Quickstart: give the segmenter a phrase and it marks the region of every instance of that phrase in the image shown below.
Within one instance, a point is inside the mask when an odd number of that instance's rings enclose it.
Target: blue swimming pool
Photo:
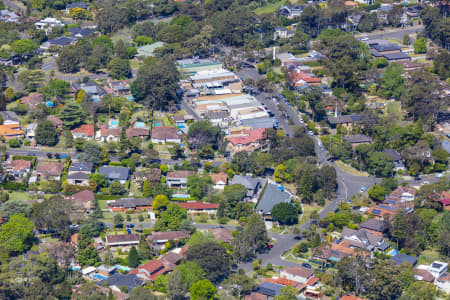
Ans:
[[[94,274],[92,277],[95,279],[100,280],[104,280],[108,278],[100,274]]]
[[[143,122],[136,122],[134,127],[137,128],[144,128],[145,127],[145,123]]]
[[[394,256],[398,254],[398,251],[395,249],[391,249],[387,254],[391,256]]]
[[[162,123],[158,121],[156,122],[154,122],[154,127],[162,127]]]

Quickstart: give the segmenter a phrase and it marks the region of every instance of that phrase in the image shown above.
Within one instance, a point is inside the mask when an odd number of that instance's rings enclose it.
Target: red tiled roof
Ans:
[[[94,126],[90,124],[84,124],[78,127],[70,131],[73,133],[81,133],[85,135],[85,136],[89,136],[93,137],[95,133],[94,130]]]
[[[31,167],[31,163],[30,161],[20,160],[12,160],[14,161],[9,161],[8,166],[12,168],[15,171],[25,170],[29,170]]]
[[[182,203],[178,203],[181,207],[187,210],[196,210],[213,209],[217,209],[219,205],[218,203],[214,203],[196,202],[180,202]]]
[[[178,139],[180,138],[177,133],[177,129],[174,127],[153,127],[152,130],[152,136],[150,136],[154,139],[162,140],[169,139]]]
[[[240,144],[245,145],[252,144],[250,143],[255,143],[262,139],[264,134],[265,130],[264,128],[257,128],[259,129],[244,130],[244,134],[247,134],[244,136],[235,136],[227,137],[227,139],[231,144],[236,145]]]

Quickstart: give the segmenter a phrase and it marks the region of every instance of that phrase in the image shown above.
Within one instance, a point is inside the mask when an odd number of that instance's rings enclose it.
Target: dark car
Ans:
[[[309,264],[307,263],[302,263],[302,267],[304,267],[310,269],[313,267]]]

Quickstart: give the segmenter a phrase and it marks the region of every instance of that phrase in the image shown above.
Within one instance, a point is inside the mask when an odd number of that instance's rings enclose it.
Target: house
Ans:
[[[128,138],[138,137],[143,138],[143,139],[148,137],[150,135],[149,133],[149,129],[145,128],[130,128],[126,129],[126,134]]]
[[[231,152],[233,156],[233,154],[241,151],[252,152],[256,150],[261,149],[266,143],[264,139],[266,129],[263,128],[256,129],[244,130],[243,134],[238,136],[227,136],[226,138],[229,143],[227,146],[227,151]]]
[[[79,8],[81,9],[88,10],[90,4],[85,2],[75,2],[77,3],[72,3],[67,5],[66,8],[66,14],[69,14],[71,9]]]
[[[31,107],[35,106],[38,104],[42,103],[43,99],[42,94],[38,93],[34,93],[22,98],[21,98],[20,102],[23,104],[25,104]]]
[[[227,174],[223,172],[220,172],[216,174],[211,174],[209,175],[211,178],[214,184],[213,188],[217,190],[224,190],[224,188],[227,184],[228,182],[228,178]]]
[[[89,176],[87,173],[81,172],[73,172],[67,176],[66,179],[68,183],[69,184],[74,185],[89,186]]]
[[[119,246],[129,246],[138,245],[139,243],[140,237],[139,239],[139,234],[122,234],[118,235],[107,235],[106,238],[106,246],[112,247]]]
[[[64,163],[56,162],[40,162],[36,170],[36,174],[41,178],[44,178],[48,180],[54,180],[59,181],[63,170],[65,165]]]
[[[382,234],[386,231],[386,227],[383,222],[380,221],[375,219],[369,219],[366,221],[361,223],[359,226],[362,229],[364,229],[369,232],[378,235],[384,235]]]
[[[12,22],[16,23],[20,21],[19,20],[20,17],[15,13],[5,9],[6,10],[0,10],[0,21],[7,22]]]
[[[96,133],[95,139],[98,141],[103,142],[116,142],[120,141],[121,128],[119,127],[112,128],[108,128],[105,126],[101,126],[99,130]]]
[[[25,137],[24,136],[24,131],[23,131],[18,123],[14,124],[10,124],[12,123],[5,125],[0,125],[0,137],[4,138],[6,140],[21,138]]]
[[[0,111],[0,115],[3,121],[3,125],[19,125],[19,118],[15,112],[11,111]]]
[[[160,143],[165,144],[166,142],[169,143],[176,143],[181,144],[181,139],[175,127],[154,127],[152,128],[151,139],[152,143]]]
[[[260,198],[258,204],[256,208],[257,212],[265,216],[270,216],[272,208],[277,204],[282,203],[290,203],[296,197],[290,193],[283,188],[272,183],[267,183],[266,187],[263,189],[263,193]]]
[[[170,241],[179,242],[188,239],[190,236],[188,232],[184,231],[170,231],[166,232],[152,232],[152,233],[148,238],[153,248],[158,249],[163,249],[166,243]]]
[[[107,82],[108,86],[111,90],[114,96],[121,96],[128,95],[130,92],[130,84],[125,80],[117,80],[115,81],[111,79],[108,79]]]
[[[175,171],[171,172],[168,172],[166,176],[166,181],[167,185],[171,188],[185,188],[186,186],[188,177],[192,175],[196,175],[194,171]]]
[[[152,168],[152,169],[141,171],[137,171],[133,173],[131,179],[133,183],[141,187],[145,180],[149,180],[152,183],[159,183],[161,179],[161,170],[158,168]]]
[[[417,263],[418,260],[417,257],[415,257],[399,253],[398,253],[390,259],[395,265],[400,265],[404,263],[408,263],[412,265],[414,267]]]
[[[343,140],[346,142],[350,143],[352,146],[352,148],[354,148],[359,145],[362,144],[368,144],[372,143],[372,138],[362,134],[356,134],[354,135],[350,135],[343,137]]]
[[[127,167],[107,166],[103,166],[99,168],[99,173],[105,175],[107,180],[111,183],[112,182],[117,181],[121,183],[121,184],[125,184],[129,177],[129,168]]]
[[[82,83],[74,82],[72,85],[72,89],[73,87],[74,91],[84,90],[86,94],[87,95],[92,98],[93,101],[98,102],[103,96],[107,94],[105,90],[93,80],[89,80],[88,82]]]
[[[266,281],[262,283],[256,288],[256,292],[266,296],[267,297],[273,297],[271,298],[278,296],[281,292],[281,290],[284,286],[280,284],[279,284]]]
[[[90,190],[84,190],[69,196],[65,197],[65,199],[71,202],[75,207],[80,208],[86,210],[90,210],[93,206],[95,200],[95,196],[93,192]]]
[[[284,5],[274,14],[279,15],[280,15],[285,17],[289,19],[294,19],[292,18],[300,17],[305,7],[305,5]]]
[[[314,272],[311,269],[303,267],[294,267],[290,268],[286,268],[284,269],[280,272],[280,277],[281,277],[301,283],[305,283],[314,276]]]
[[[38,124],[36,123],[30,123],[32,124],[28,124],[25,129],[26,134],[26,138],[29,140],[33,140],[35,137],[35,131],[37,127]]]
[[[207,111],[206,113],[206,117],[214,126],[218,126],[222,128],[226,128],[228,126],[229,120],[228,113],[225,111]]]
[[[142,286],[145,284],[145,281],[133,274],[128,274],[124,275],[119,273],[117,273],[97,283],[100,286],[106,286],[104,285],[110,286],[111,290],[121,292],[124,286],[126,288],[126,292],[130,293],[134,288]]]
[[[376,250],[384,252],[392,246],[384,240],[386,239],[381,236],[370,232],[365,229],[354,230],[346,227],[343,230],[341,234],[341,238],[351,241],[351,247],[364,249],[370,251]]]
[[[94,127],[93,125],[89,124],[84,124],[72,130],[71,131],[72,135],[74,139],[79,138],[81,138],[87,140],[91,140],[93,139],[95,134]]]
[[[54,126],[58,129],[61,129],[63,126],[63,121],[57,117],[53,115],[51,115],[47,117],[47,120],[51,121]]]
[[[75,162],[71,164],[68,170],[68,174],[80,172],[84,173],[89,174],[92,172],[93,164],[89,162]]]
[[[261,180],[258,178],[254,178],[249,176],[235,175],[232,179],[230,183],[230,185],[236,184],[240,184],[244,186],[247,190],[246,198],[254,198],[257,194],[261,187]]]
[[[278,27],[280,26],[276,27],[275,28],[274,35],[273,39],[276,40],[281,39],[279,38],[287,39],[291,38],[294,34],[292,31],[283,27]]]
[[[437,279],[435,283],[437,287],[445,292],[445,293],[450,294],[450,273],[447,272]]]
[[[154,281],[158,276],[162,275],[167,272],[162,261],[160,260],[152,260],[145,264],[129,272],[129,274],[132,274],[143,280],[150,281]]]
[[[122,198],[122,199],[111,201],[107,203],[108,208],[113,212],[139,211],[148,210],[152,207],[152,199],[150,198]]]
[[[30,161],[23,160],[19,159],[20,160],[14,160],[8,161],[6,168],[6,172],[11,176],[13,176],[16,178],[23,178],[27,176],[31,169],[32,165]]]
[[[231,242],[233,239],[234,238],[230,230],[227,228],[216,227],[209,230],[214,236],[217,240],[222,241],[226,243],[231,244]]]
[[[208,214],[212,214],[212,215],[216,214],[219,204],[217,203],[194,202],[193,202],[188,201],[190,202],[182,202],[178,203],[178,205],[187,210],[188,214],[191,215]]]

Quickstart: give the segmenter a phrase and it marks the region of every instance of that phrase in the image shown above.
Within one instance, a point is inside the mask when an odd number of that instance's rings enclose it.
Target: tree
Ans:
[[[427,51],[426,42],[425,38],[422,37],[417,39],[414,42],[414,53],[419,54],[426,53]]]
[[[169,204],[169,199],[164,195],[158,195],[153,199],[152,206],[153,211],[158,212],[159,212],[164,209],[166,209]]]
[[[269,240],[266,228],[264,223],[260,215],[255,213],[249,217],[247,223],[241,232],[233,239],[232,244],[233,251],[235,256],[238,260],[247,261],[253,259],[256,255],[259,252],[266,248]]]
[[[27,218],[22,214],[18,214],[11,216],[9,221],[4,224],[0,227],[0,247],[9,255],[13,255],[22,253],[28,250],[32,246],[34,235],[34,225],[32,221]]]
[[[386,98],[390,98],[399,99],[405,89],[404,80],[403,78],[404,70],[402,65],[394,63],[391,63],[386,69],[381,79],[380,90],[381,95]]]
[[[218,299],[217,290],[211,282],[207,279],[203,279],[194,283],[190,289],[191,299],[194,300],[211,300]]]
[[[368,193],[369,197],[375,201],[381,202],[382,201],[383,201],[386,194],[386,192],[384,188],[382,186],[378,185],[373,185],[369,188]]]
[[[96,165],[100,165],[103,162],[104,158],[104,152],[102,149],[97,143],[93,142],[87,142],[83,147],[83,151],[80,155],[80,160],[88,162],[90,162]]]
[[[52,146],[56,145],[57,141],[57,135],[56,130],[52,122],[47,120],[44,120],[39,123],[36,129],[35,136],[36,142],[39,144],[47,146]]]
[[[60,117],[64,124],[64,128],[70,129],[74,128],[81,124],[84,120],[86,116],[85,112],[83,110],[80,105],[74,102],[69,102],[64,105],[60,112]]]
[[[135,247],[133,246],[132,246],[128,254],[128,266],[131,268],[136,268],[139,264],[139,258],[138,253]]]
[[[164,109],[175,103],[178,99],[176,92],[178,88],[179,73],[172,61],[167,58],[163,58],[158,60],[145,60],[144,65],[139,68],[136,80],[132,83],[131,88],[132,93],[136,100],[144,103],[151,107],[159,109]]]
[[[8,221],[11,216],[14,215],[19,214],[23,214],[26,218],[30,215],[32,208],[31,210],[31,205],[27,202],[23,200],[19,199],[12,199],[0,205],[0,215],[3,220]]]
[[[116,57],[111,60],[107,66],[108,71],[110,76],[114,79],[118,79],[129,78],[131,77],[131,70],[130,63],[128,59],[124,59],[117,57]]]
[[[171,204],[167,206],[167,209],[160,214],[160,219],[156,222],[155,227],[155,231],[172,230],[179,230],[181,225],[182,221],[187,218],[187,211],[183,208],[177,204]]]
[[[224,246],[221,245],[216,242],[208,242],[194,245],[189,248],[186,252],[186,260],[189,262],[194,262],[204,270],[206,278],[213,282],[218,282],[224,278],[228,276],[231,270],[231,256],[227,252]]]
[[[294,206],[289,203],[277,203],[272,209],[271,214],[275,221],[279,222],[280,224],[291,225],[298,223],[298,214],[297,210]]]

